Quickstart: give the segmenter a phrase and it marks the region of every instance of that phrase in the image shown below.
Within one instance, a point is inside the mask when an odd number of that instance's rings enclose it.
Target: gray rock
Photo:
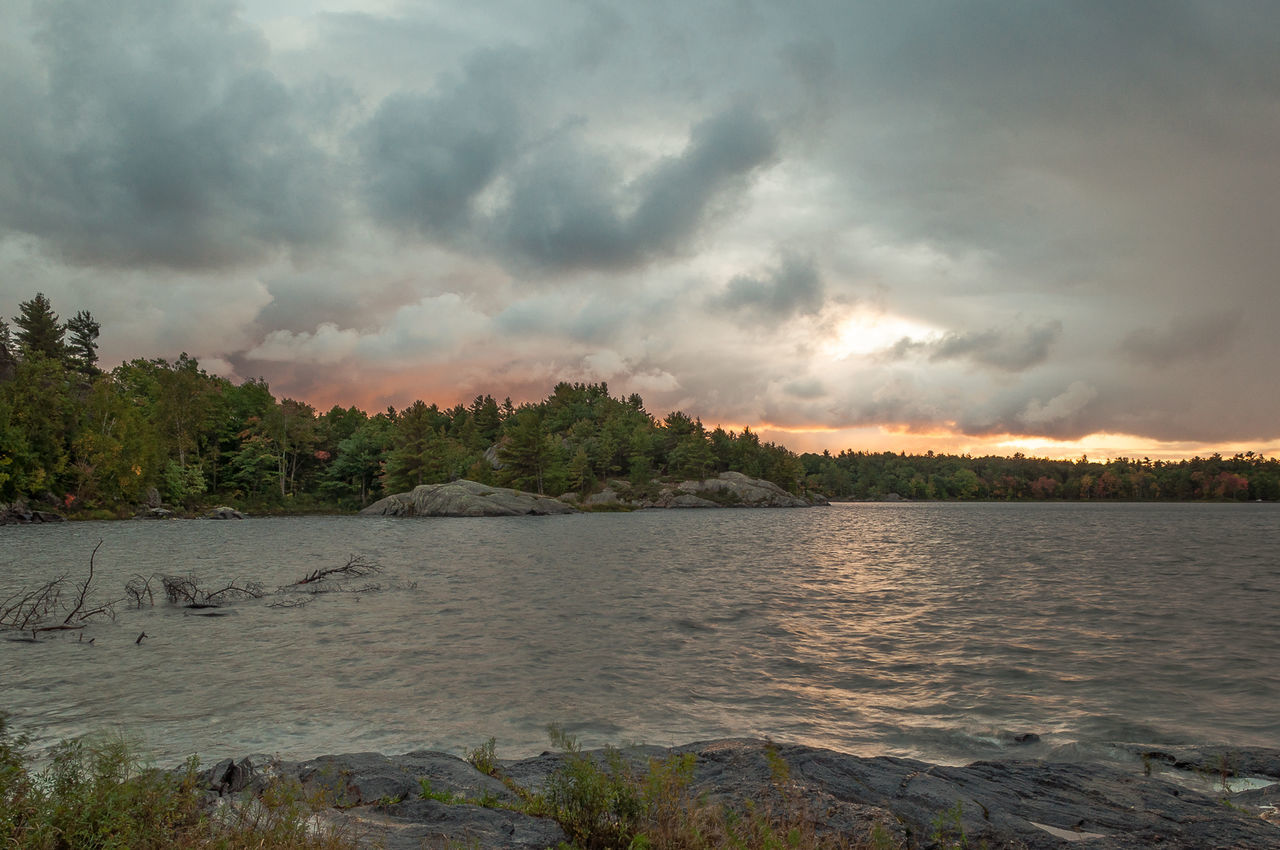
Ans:
[[[221,506],[209,510],[205,515],[206,519],[228,520],[233,519],[246,519],[247,515],[233,508],[225,506]]]
[[[659,507],[679,509],[680,508],[716,508],[721,506],[717,503],[689,493],[667,496],[654,505]]]
[[[464,479],[444,484],[420,485],[411,492],[391,495],[360,511],[361,515],[450,517],[545,515],[575,513],[576,509],[556,499],[507,488],[493,487]]]
[[[1131,743],[1118,743],[1113,746],[1153,763],[1167,765],[1175,769],[1203,775],[1248,776],[1265,777],[1280,782],[1280,750],[1263,748],[1244,749],[1221,746],[1177,747],[1162,747]]]
[[[732,504],[748,507],[810,507],[810,502],[789,493],[774,483],[761,479],[754,479],[737,472],[722,472],[717,478],[685,481],[677,485],[677,489],[690,493],[716,494],[719,499]]]
[[[15,524],[64,522],[66,518],[54,512],[29,508],[25,502],[18,501],[10,505],[0,504],[0,525]]]
[[[587,496],[584,501],[585,505],[594,507],[598,506],[623,504],[624,500],[615,489],[606,486],[602,491]]]
[[[1280,828],[1256,815],[1258,790],[1227,799],[1144,774],[1139,764],[1128,770],[1116,766],[1025,761],[978,762],[962,767],[939,766],[901,757],[861,758],[819,748],[731,738],[668,749],[647,746],[622,751],[638,770],[673,753],[693,755],[692,798],[742,809],[801,812],[820,834],[831,834],[854,844],[877,828],[903,848],[986,847],[996,850],[1064,850],[1078,846],[1093,850],[1235,848],[1253,850],[1280,848]],[[258,769],[249,760],[220,762],[207,775],[210,789],[259,788],[272,775],[293,776],[310,788],[327,790],[344,810],[329,813],[333,819],[358,824],[370,845],[392,849],[465,845],[520,850],[554,846],[566,837],[554,822],[492,805],[516,805],[521,798],[502,783],[448,754],[420,751],[398,756],[358,753]],[[546,753],[502,766],[507,781],[536,793],[565,761],[564,754]],[[1242,764],[1266,768],[1274,752],[1238,753]],[[428,780],[431,796],[422,797],[423,780]]]
[[[834,800],[888,811],[907,830],[910,840],[925,845],[939,831],[957,841],[963,832],[967,846],[1056,850],[1087,839],[1089,847],[1108,850],[1153,846],[1173,848],[1235,847],[1244,848],[1280,847],[1280,831],[1262,820],[1226,806],[1218,799],[1164,780],[1100,764],[1053,764],[1037,761],[979,762],[963,767],[943,767],[903,758],[861,758],[809,747],[779,746],[776,751],[790,767],[791,780],[810,793],[828,795]],[[683,749],[699,756],[698,778],[709,788],[729,789],[748,800],[768,785],[770,767],[765,743],[734,741],[694,745]]]

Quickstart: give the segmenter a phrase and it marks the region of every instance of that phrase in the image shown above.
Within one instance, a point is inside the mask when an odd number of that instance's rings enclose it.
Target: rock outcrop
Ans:
[[[29,508],[24,502],[17,502],[13,504],[0,504],[0,525],[13,524],[42,523],[61,522],[65,521],[65,517],[53,512]]]
[[[674,748],[639,747],[623,752],[638,769],[672,754],[692,754],[691,797],[738,808],[801,800],[818,833],[837,833],[856,843],[876,827],[899,847],[988,847],[994,850],[1120,850],[1130,848],[1280,848],[1280,827],[1262,819],[1280,797],[1280,785],[1239,794],[1215,789],[1194,772],[1178,782],[1165,775],[1145,776],[1142,766],[983,760],[963,767],[938,766],[911,759],[888,757],[863,758],[811,747],[732,738]],[[392,849],[455,844],[521,850],[554,846],[566,837],[555,822],[518,811],[521,797],[512,787],[538,791],[564,762],[564,754],[550,754],[501,765],[502,781],[475,771],[468,763],[447,754],[421,751],[392,757],[371,753],[324,757],[304,762],[271,763],[260,757],[220,763],[204,775],[206,787],[220,795],[260,787],[271,776],[294,777],[311,788],[327,790],[340,807],[329,816],[358,823],[370,845]],[[1241,764],[1271,769],[1280,757],[1276,751],[1238,753]],[[1214,762],[1211,753],[1184,759],[1187,764]]]
[[[445,484],[420,485],[410,492],[392,495],[378,501],[361,511],[361,515],[439,517],[462,517],[540,515],[575,513],[577,509],[556,499],[507,488],[494,487],[463,479]]]
[[[737,472],[722,472],[715,478],[700,480],[687,480],[675,486],[677,490],[696,495],[700,494],[722,503],[756,507],[809,507],[809,502],[789,493],[774,483],[761,479],[754,479]]]
[[[828,503],[822,498],[809,500],[793,495],[770,481],[752,478],[737,472],[724,472],[713,478],[698,480],[687,480],[662,486],[656,494],[638,492],[629,482],[619,479],[610,479],[602,491],[586,497],[583,504],[588,507],[603,508],[615,507],[628,509],[659,508],[768,507],[805,507]]]
[[[233,508],[225,506],[220,506],[209,510],[203,517],[209,519],[225,520],[234,519],[246,519],[247,515]]]

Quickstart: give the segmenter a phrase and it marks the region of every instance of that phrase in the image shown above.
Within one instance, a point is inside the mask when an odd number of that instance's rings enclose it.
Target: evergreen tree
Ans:
[[[534,407],[523,409],[509,420],[504,441],[500,445],[497,456],[503,465],[502,474],[505,481],[517,489],[530,490],[542,494],[555,466],[557,458],[553,443],[545,429],[541,409]]]
[[[0,382],[10,380],[15,376],[17,361],[15,351],[15,347],[10,328],[7,322],[0,318]]]
[[[82,372],[93,375],[97,373],[98,347],[97,341],[101,327],[88,311],[82,310],[67,322],[65,328],[71,337],[66,347],[71,363]]]
[[[62,359],[65,352],[63,340],[64,330],[52,308],[48,299],[40,292],[32,300],[19,303],[20,315],[14,318],[14,323],[17,327],[16,340],[21,353],[25,356],[37,355],[56,360]]]

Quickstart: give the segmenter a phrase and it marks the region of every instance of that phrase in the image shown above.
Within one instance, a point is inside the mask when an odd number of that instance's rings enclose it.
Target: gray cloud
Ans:
[[[517,50],[485,52],[471,60],[462,78],[448,82],[431,95],[405,92],[389,95],[360,133],[360,144],[366,176],[366,194],[371,210],[380,221],[437,235],[455,235],[471,226],[476,198],[509,165],[521,142],[522,123],[519,94],[526,86],[530,76],[529,59]]]
[[[237,20],[230,2],[174,3],[137,0],[108,4],[79,0],[36,4],[35,67],[20,78],[21,85],[1,96],[9,130],[0,137],[0,225],[45,240],[53,252],[85,264],[211,268],[254,261],[274,247],[313,246],[336,235],[341,202],[332,195],[327,160],[310,138],[311,115],[300,112],[291,93],[266,68],[267,44]]]
[[[710,306],[735,313],[744,321],[755,324],[765,324],[783,321],[797,315],[813,315],[820,311],[824,303],[825,287],[813,258],[788,253],[783,255],[778,265],[760,276],[739,275],[730,281],[725,292],[710,299]]]
[[[1188,360],[1200,360],[1224,356],[1235,347],[1242,320],[1241,314],[1230,312],[1176,317],[1163,328],[1144,328],[1133,331],[1120,343],[1119,350],[1139,364],[1154,368],[1163,368]]]
[[[1139,2],[866,4],[721,2],[412,4],[327,0],[324,14],[292,0],[28,0],[0,6],[0,315],[42,289],[65,316],[86,307],[103,321],[103,354],[173,356],[184,347],[268,378],[280,393],[378,405],[481,391],[539,396],[558,379],[608,374],[611,388],[635,387],[657,409],[681,407],[711,423],[773,422],[902,434],[1035,434],[1064,438],[1102,432],[1172,440],[1271,439],[1280,420],[1280,396],[1259,391],[1251,370],[1223,368],[1226,355],[1247,352],[1257,363],[1280,359],[1276,169],[1280,75],[1273,48],[1280,10],[1274,3]],[[850,339],[864,323],[867,335],[910,336],[876,356],[881,338]]]
[[[772,127],[755,112],[739,106],[694,125],[683,153],[660,161],[634,181],[623,183],[612,158],[580,145],[569,131],[541,147],[511,179],[510,202],[494,216],[493,229],[497,238],[514,257],[546,270],[627,269],[653,258],[676,253],[695,240],[718,204],[730,201],[752,173],[775,157],[778,143]]]
[[[1052,343],[1062,335],[1062,323],[1056,320],[1014,331],[990,328],[978,331],[950,332],[935,340],[918,340],[904,338],[893,345],[887,354],[895,360],[915,355],[923,355],[932,363],[956,360],[967,360],[982,365],[1009,372],[1021,372],[1043,363],[1048,359]]]

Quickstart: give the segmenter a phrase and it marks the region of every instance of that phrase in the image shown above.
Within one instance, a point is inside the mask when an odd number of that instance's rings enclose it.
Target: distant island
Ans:
[[[727,472],[770,483],[800,500],[1054,500],[1271,501],[1280,499],[1280,461],[1251,453],[1174,461],[1139,459],[1079,460],[851,451],[797,454],[752,432],[711,428],[679,409],[660,419],[648,412],[640,395],[613,397],[606,383],[558,383],[544,400],[516,405],[488,394],[445,408],[422,401],[370,415],[354,406],[319,412],[303,401],[275,397],[263,379],[234,382],[206,373],[194,358],[136,359],[104,372],[97,363],[98,324],[86,310],[62,323],[47,298],[37,293],[10,325],[0,318],[0,509],[53,512],[80,518],[126,517],[157,510],[200,516],[216,505],[253,513],[356,512],[388,496],[426,485],[465,480],[562,499],[591,510],[655,505],[686,481],[717,480]]]

